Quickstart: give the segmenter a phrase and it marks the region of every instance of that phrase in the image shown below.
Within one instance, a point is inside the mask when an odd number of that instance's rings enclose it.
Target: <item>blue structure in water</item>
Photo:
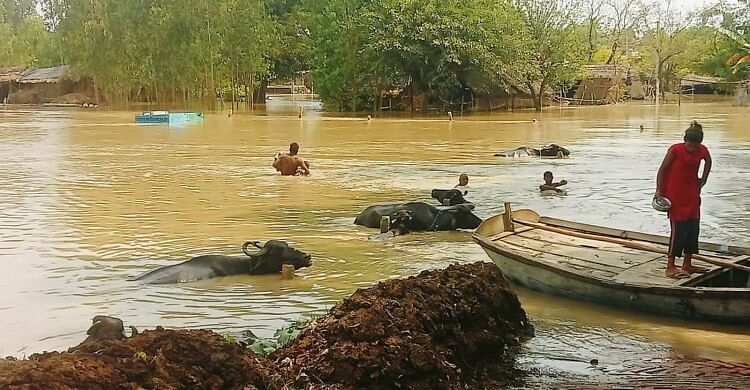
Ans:
[[[177,123],[193,121],[199,121],[203,120],[203,112],[177,112],[171,113],[167,111],[149,111],[135,116],[135,122],[138,123],[150,124],[157,123]]]

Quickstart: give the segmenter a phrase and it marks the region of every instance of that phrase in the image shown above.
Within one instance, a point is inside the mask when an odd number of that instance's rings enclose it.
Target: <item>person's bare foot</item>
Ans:
[[[668,267],[665,272],[665,275],[670,278],[679,279],[681,279],[689,277],[689,273],[679,268],[673,267]]]
[[[683,265],[682,271],[683,271],[689,274],[700,273],[705,273],[708,271],[707,268],[699,266],[691,265],[690,266],[686,268]]]

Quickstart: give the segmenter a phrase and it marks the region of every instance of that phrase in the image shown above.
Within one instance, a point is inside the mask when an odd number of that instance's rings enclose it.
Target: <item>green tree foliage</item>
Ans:
[[[515,76],[522,84],[531,96],[536,110],[542,110],[542,97],[548,87],[555,89],[578,78],[582,72],[582,66],[589,54],[585,40],[587,28],[579,23],[575,11],[581,8],[577,0],[552,0],[543,2],[532,0],[513,0],[519,12],[523,25],[522,35],[525,46],[517,61]]]
[[[200,99],[213,104],[217,97],[237,102],[264,101],[265,88],[271,79],[288,79],[310,70],[315,88],[328,107],[343,110],[377,110],[390,103],[380,101],[385,97],[396,97],[396,109],[427,110],[461,110],[475,98],[517,94],[530,96],[537,110],[541,109],[544,98],[581,78],[584,64],[629,64],[637,68],[647,81],[669,90],[684,73],[712,74],[739,81],[750,75],[750,4],[733,0],[718,0],[694,18],[674,12],[675,0],[214,0],[0,0],[0,66],[18,65],[38,67],[69,64],[75,72],[92,78],[105,104],[138,101],[176,102]]]
[[[59,38],[64,57],[77,72],[91,76],[107,102],[123,102],[138,100],[178,101],[183,99],[206,98],[211,102],[222,85],[232,92],[233,101],[255,88],[256,81],[268,72],[270,52],[276,45],[276,27],[265,11],[263,0],[223,0],[215,1],[199,0],[187,2],[180,0],[46,0],[44,8]]]
[[[46,29],[42,18],[35,13],[33,1],[28,0],[3,0],[0,4],[0,39],[0,66],[44,66],[57,64],[51,50],[53,37]]]
[[[502,88],[504,80],[500,77],[518,48],[518,20],[508,3],[484,0],[446,0],[442,1],[388,0],[378,2],[330,0],[311,2],[311,32],[315,56],[317,86],[322,97],[340,108],[355,110],[371,106],[379,107],[378,99],[386,90],[403,90],[410,99],[409,107],[425,111],[429,101],[443,101],[450,105],[451,93],[490,87]]]

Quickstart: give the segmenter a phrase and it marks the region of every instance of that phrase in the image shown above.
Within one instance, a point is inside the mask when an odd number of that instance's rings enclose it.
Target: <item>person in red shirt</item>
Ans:
[[[708,149],[702,144],[703,138],[703,131],[701,125],[694,121],[684,134],[684,143],[675,144],[670,147],[658,171],[657,180],[656,197],[664,196],[671,201],[671,207],[668,212],[671,229],[667,267],[665,273],[667,277],[676,278],[685,278],[694,273],[706,272],[705,268],[697,266],[691,264],[692,256],[698,253],[698,246],[700,207],[701,202],[700,191],[706,183],[711,169],[712,161]],[[681,268],[675,267],[675,258],[684,255],[684,261]],[[701,161],[705,161],[702,177],[697,177]]]

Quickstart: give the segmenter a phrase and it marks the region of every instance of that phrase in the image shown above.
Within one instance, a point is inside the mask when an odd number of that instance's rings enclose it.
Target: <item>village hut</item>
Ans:
[[[311,75],[309,71],[303,71],[290,78],[282,79],[275,79],[271,81],[267,87],[266,93],[269,95],[302,94],[311,94],[313,89]]]
[[[588,105],[589,104],[607,104],[616,102],[625,98],[636,99],[644,99],[644,93],[643,86],[637,72],[628,66],[624,65],[605,64],[603,65],[591,65],[585,66],[585,77],[578,84],[574,95],[570,102],[574,104]]]
[[[10,67],[0,68],[0,103],[6,102],[11,94],[18,89],[18,81],[24,73],[26,69],[25,67],[15,66],[17,67]]]
[[[93,87],[90,79],[83,77],[78,77],[70,74],[68,65],[61,66],[48,68],[30,69],[24,72],[22,76],[17,80],[18,90],[10,96],[11,103],[36,103],[59,102],[67,102],[72,99],[71,103],[82,103],[85,101],[76,101],[82,99],[92,103],[94,100],[84,97],[91,94]]]
[[[727,85],[732,84],[727,82],[726,80],[720,77],[703,76],[691,73],[684,76],[680,79],[680,92],[684,94],[712,94],[722,92],[721,86],[725,89]]]

